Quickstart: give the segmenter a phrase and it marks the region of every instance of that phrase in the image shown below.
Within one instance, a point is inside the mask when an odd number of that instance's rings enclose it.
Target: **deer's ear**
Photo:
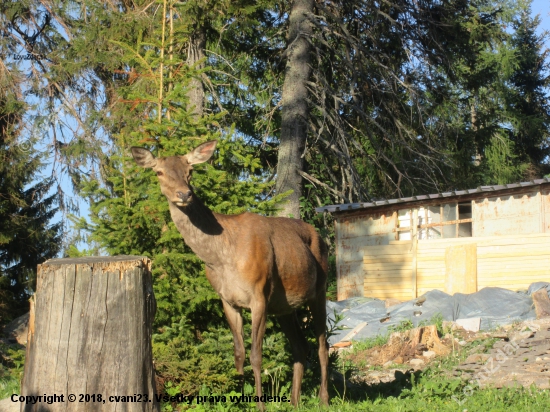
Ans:
[[[157,162],[155,158],[150,151],[146,149],[138,147],[132,147],[131,150],[133,157],[138,165],[145,168],[151,168],[155,166]]]
[[[213,154],[216,147],[217,141],[213,140],[202,144],[197,147],[192,151],[186,155],[186,159],[190,165],[197,164],[205,162],[210,159]]]

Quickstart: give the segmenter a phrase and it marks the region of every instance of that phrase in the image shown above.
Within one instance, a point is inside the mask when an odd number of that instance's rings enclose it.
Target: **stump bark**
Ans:
[[[157,411],[161,409],[155,399],[155,381],[151,347],[152,327],[156,306],[153,292],[149,258],[140,256],[117,256],[113,257],[91,257],[64,259],[52,259],[38,266],[36,293],[31,301],[31,307],[25,367],[21,396],[63,395],[63,401],[48,405],[45,399],[34,404],[21,404],[21,411]],[[109,398],[115,396],[126,396],[126,402],[121,402],[121,398]],[[73,403],[69,399],[70,394],[77,396]]]

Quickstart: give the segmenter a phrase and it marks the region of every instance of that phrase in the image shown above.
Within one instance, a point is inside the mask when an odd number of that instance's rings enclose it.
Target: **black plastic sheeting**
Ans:
[[[452,296],[441,291],[433,290],[418,298],[387,308],[384,301],[372,298],[360,297],[337,302],[327,302],[327,314],[329,318],[329,327],[334,326],[335,314],[345,317],[336,325],[345,330],[333,330],[329,340],[331,345],[340,341],[355,327],[363,322],[368,322],[351,340],[359,340],[387,334],[390,327],[399,325],[403,321],[410,320],[416,328],[421,322],[427,326],[434,317],[441,315],[445,321],[454,321],[458,319],[481,318],[480,330],[489,330],[505,324],[536,318],[534,306],[531,294],[544,287],[550,295],[550,283],[538,282],[530,285],[527,292],[516,292],[496,287],[488,287],[472,294],[457,293]]]

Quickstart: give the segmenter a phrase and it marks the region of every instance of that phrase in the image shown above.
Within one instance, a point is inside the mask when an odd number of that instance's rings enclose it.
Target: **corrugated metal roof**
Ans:
[[[463,190],[424,195],[415,196],[404,198],[392,199],[358,203],[332,205],[316,208],[316,212],[320,213],[325,212],[331,212],[329,213],[376,207],[387,205],[399,204],[434,199],[455,197],[470,194],[488,192],[496,192],[504,190],[532,186],[536,186],[548,183],[550,183],[550,178],[544,178],[542,179],[538,179],[528,182],[523,182],[511,184],[485,186],[481,186],[475,189]]]

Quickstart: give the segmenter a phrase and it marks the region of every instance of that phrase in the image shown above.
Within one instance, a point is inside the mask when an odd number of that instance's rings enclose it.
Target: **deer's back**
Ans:
[[[326,247],[313,227],[305,222],[296,219],[282,218],[270,218],[247,213],[236,216],[229,216],[224,224],[234,236],[237,245],[234,258],[236,272],[227,278],[228,282],[241,282],[240,286],[234,287],[229,284],[217,291],[223,296],[232,294],[237,295],[226,299],[236,306],[247,307],[247,292],[261,287],[268,301],[268,312],[276,314],[287,313],[315,298],[318,294],[323,293],[326,280]]]

